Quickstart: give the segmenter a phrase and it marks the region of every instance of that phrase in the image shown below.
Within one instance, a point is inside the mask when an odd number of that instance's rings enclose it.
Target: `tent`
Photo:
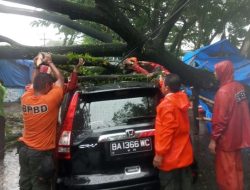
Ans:
[[[4,59],[0,60],[0,79],[5,83],[3,84],[7,87],[16,88],[24,88],[27,84],[31,82],[31,78],[33,69],[33,61],[31,60],[24,60],[20,59],[16,60],[2,60]]]
[[[226,39],[216,42],[215,43],[201,48],[191,52],[186,53],[183,57],[183,62],[198,69],[204,69],[214,73],[214,65],[219,62],[225,60],[231,60],[233,64],[235,70],[234,75],[235,80],[247,85],[250,85],[250,60],[246,59],[244,56],[240,55],[240,51],[235,47]],[[212,114],[211,107],[207,106],[202,100],[199,100],[199,104],[201,105],[205,112],[205,116],[211,118]],[[202,95],[210,99],[214,99],[215,92],[211,91],[201,91],[201,95]],[[207,123],[207,127],[209,132],[211,132],[211,123]],[[190,90],[186,92],[190,95],[191,91]]]
[[[186,53],[183,58],[183,62],[194,67],[198,69],[205,69],[211,72],[214,72],[214,65],[219,62],[225,60],[231,60],[233,63],[235,72],[234,74],[235,80],[236,80],[242,83],[250,86],[250,60],[241,55],[240,54],[239,50],[235,47],[226,39],[219,41],[218,42],[211,45],[205,46],[201,48],[191,52]]]
[[[0,60],[0,80],[2,80],[4,84],[4,85],[7,89],[7,94],[4,100],[4,102],[13,102],[18,101],[20,97],[23,93],[24,92],[24,88],[27,84],[31,83],[31,78],[33,70],[33,61],[31,60],[25,60],[21,59],[15,60],[2,60],[4,59]]]

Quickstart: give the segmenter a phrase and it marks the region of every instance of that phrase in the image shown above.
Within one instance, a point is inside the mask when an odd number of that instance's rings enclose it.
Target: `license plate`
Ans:
[[[110,152],[111,156],[126,154],[142,152],[151,151],[152,149],[152,147],[151,138],[143,138],[141,139],[135,139],[120,141],[111,142],[110,145]]]

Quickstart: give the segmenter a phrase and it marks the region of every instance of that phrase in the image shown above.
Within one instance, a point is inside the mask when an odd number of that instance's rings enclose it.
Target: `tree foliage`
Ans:
[[[112,42],[116,42],[126,44],[126,50],[123,51],[123,57],[135,55],[141,59],[154,61],[159,63],[167,68],[172,72],[179,74],[183,80],[185,82],[198,87],[207,88],[214,86],[214,78],[212,74],[205,71],[194,69],[183,63],[177,58],[182,52],[182,48],[188,46],[195,48],[208,44],[219,35],[228,37],[236,45],[240,43],[246,31],[245,27],[249,21],[249,15],[247,12],[249,5],[248,0],[241,0],[237,1],[231,0],[143,0],[67,0],[7,0],[7,1],[19,3],[41,8],[52,14],[70,19],[72,23],[91,28],[89,35],[98,37],[102,40],[105,35],[112,35]],[[76,27],[67,22],[67,26]],[[98,35],[93,31],[99,31]],[[61,20],[60,24],[64,24]]]

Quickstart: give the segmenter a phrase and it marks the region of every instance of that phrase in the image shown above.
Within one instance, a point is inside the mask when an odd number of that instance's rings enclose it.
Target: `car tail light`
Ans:
[[[62,129],[60,134],[58,143],[57,148],[57,157],[61,159],[70,159],[71,157],[70,150],[71,140],[71,136],[73,124],[74,117],[76,109],[79,96],[79,94],[77,91],[73,96],[68,108],[68,110],[62,126]]]
[[[155,129],[151,129],[149,130],[145,130],[140,132],[138,136],[140,138],[149,137],[154,136],[155,132]]]

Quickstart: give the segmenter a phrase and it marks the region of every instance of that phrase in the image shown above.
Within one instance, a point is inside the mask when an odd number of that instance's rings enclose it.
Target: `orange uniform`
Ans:
[[[164,74],[168,74],[170,73],[166,68],[161,65],[157,63],[145,61],[137,61],[139,60],[135,57],[129,57],[131,58],[127,58],[125,61],[126,64],[132,63],[132,68],[136,73],[145,74],[145,75],[156,72],[156,71],[160,71]]]
[[[190,137],[190,127],[188,113],[188,108],[190,104],[187,95],[180,91],[179,92],[167,94],[164,99],[157,107],[157,113],[155,127],[155,149],[156,155],[162,156],[163,160],[161,165],[158,169],[165,171],[170,171],[174,169],[186,167],[193,163],[193,152]]]
[[[33,88],[28,89],[24,94],[21,99],[21,103],[22,107],[23,115],[24,126],[23,135],[19,140],[24,142],[28,146],[36,150],[41,150],[41,151],[54,149],[56,141],[56,130],[58,114],[61,101],[63,97],[63,88],[54,86],[46,95],[35,96]]]

